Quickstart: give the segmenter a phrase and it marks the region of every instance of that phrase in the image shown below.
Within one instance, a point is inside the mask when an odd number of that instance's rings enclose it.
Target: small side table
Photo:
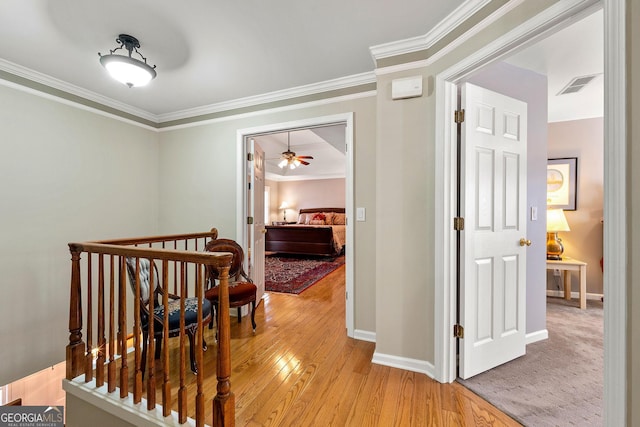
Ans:
[[[547,260],[547,270],[557,270],[564,271],[564,297],[567,301],[571,299],[571,271],[578,271],[580,285],[579,288],[579,299],[580,309],[586,309],[586,272],[587,264],[588,263],[564,256],[562,260]]]

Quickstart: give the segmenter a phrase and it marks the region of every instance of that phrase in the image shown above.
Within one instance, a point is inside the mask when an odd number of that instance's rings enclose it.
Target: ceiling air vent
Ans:
[[[562,95],[566,94],[575,93],[581,90],[589,83],[600,74],[595,74],[593,75],[578,77],[573,78],[557,95]]]

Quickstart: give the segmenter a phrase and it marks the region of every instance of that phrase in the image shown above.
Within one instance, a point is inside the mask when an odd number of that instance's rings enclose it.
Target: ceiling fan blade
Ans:
[[[310,165],[310,163],[303,160],[299,160],[302,165]]]
[[[299,159],[313,159],[313,156],[295,156]]]

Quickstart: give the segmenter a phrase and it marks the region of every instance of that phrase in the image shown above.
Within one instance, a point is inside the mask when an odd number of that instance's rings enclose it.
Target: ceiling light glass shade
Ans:
[[[286,164],[288,163],[287,159],[284,159],[280,161],[278,165],[281,168],[283,168],[288,165]]]
[[[120,34],[116,41],[121,45],[110,51],[109,55],[103,55],[99,53],[100,58],[100,62],[114,79],[130,87],[144,86],[156,77],[155,64],[153,67],[147,64],[147,60],[138,50],[140,43],[135,37],[125,34]],[[118,50],[126,51],[128,55],[115,54]],[[132,53],[136,54],[142,59],[133,58]]]
[[[147,64],[136,59],[120,55],[112,55],[105,55],[100,57],[100,62],[114,79],[130,87],[136,87],[143,86],[149,83],[157,74],[155,70]]]

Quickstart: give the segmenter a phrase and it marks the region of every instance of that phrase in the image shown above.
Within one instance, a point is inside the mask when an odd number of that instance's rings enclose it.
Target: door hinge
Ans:
[[[455,338],[464,338],[464,327],[458,324],[454,324],[453,329],[453,334]]]
[[[464,122],[465,116],[465,111],[466,110],[462,109],[454,112],[454,119],[455,123],[459,123],[457,124]]]
[[[247,153],[247,161],[249,161],[249,162],[254,160],[254,154],[252,153]]]
[[[252,216],[248,216],[250,217],[247,217],[247,224],[251,225],[252,224],[254,223],[254,218]]]
[[[454,217],[453,221],[454,229],[454,230],[459,231],[465,230],[464,229],[464,218],[462,217]]]
[[[345,299],[348,300],[348,292],[345,292]]]

